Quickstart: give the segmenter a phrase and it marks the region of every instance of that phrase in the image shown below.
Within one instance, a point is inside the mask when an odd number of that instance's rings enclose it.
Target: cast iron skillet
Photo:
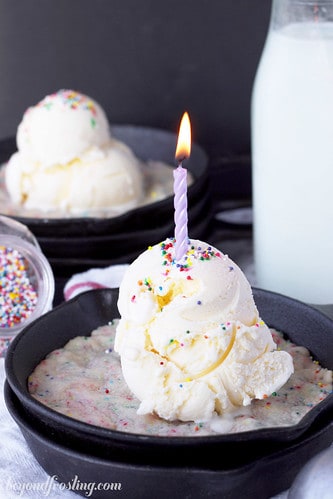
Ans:
[[[191,465],[200,465],[202,469],[216,466],[216,451],[219,456],[219,466],[231,467],[238,466],[274,450],[281,450],[287,445],[301,441],[306,432],[311,431],[322,418],[332,420],[333,408],[333,393],[312,409],[297,425],[281,428],[269,428],[236,434],[195,437],[161,437],[127,433],[105,429],[78,421],[54,411],[35,400],[29,393],[27,387],[27,378],[41,360],[53,350],[62,347],[70,339],[79,335],[89,335],[92,330],[118,316],[117,301],[118,289],[104,289],[85,292],[62,304],[29,325],[14,339],[9,348],[5,362],[7,380],[29,422],[40,431],[52,436],[58,443],[73,447],[79,452],[91,452],[97,456],[122,462],[141,462],[163,465],[172,463],[174,466]],[[333,369],[333,321],[315,309],[298,301],[275,293],[254,289],[254,297],[261,316],[268,325],[282,331],[296,344],[307,347],[315,358],[326,368]]]
[[[16,219],[27,225],[37,238],[74,237],[120,234],[142,229],[155,229],[173,218],[173,195],[166,198],[131,210],[119,216],[107,218],[87,217],[65,218],[33,218],[21,216],[15,216]],[[141,160],[146,161],[152,160],[164,162],[172,167],[175,166],[174,159],[177,137],[174,133],[159,129],[130,125],[114,125],[110,127],[113,136],[126,143]],[[208,157],[203,148],[194,142],[192,146],[191,156],[184,165],[192,175],[194,180],[188,189],[188,203],[189,213],[203,197],[207,199],[209,194],[208,183]],[[8,139],[0,143],[0,164],[5,163],[16,149],[15,139]]]
[[[197,450],[201,456],[201,464],[193,465],[184,461],[180,467],[171,460],[163,466],[152,460],[148,462],[143,459],[132,462],[129,456],[126,461],[118,461],[114,458],[97,456],[92,445],[88,445],[83,449],[78,449],[74,446],[60,441],[54,431],[44,428],[27,416],[22,405],[6,381],[5,388],[5,400],[10,413],[18,425],[32,453],[43,468],[55,482],[74,486],[71,490],[85,497],[92,491],[89,497],[107,499],[114,495],[128,499],[165,499],[204,498],[219,499],[223,498],[236,499],[243,497],[247,499],[268,499],[288,489],[301,469],[309,459],[328,446],[333,438],[332,414],[318,417],[312,427],[305,432],[302,437],[284,445],[283,449],[277,450],[270,449],[264,454],[257,458],[249,454],[242,464],[231,464],[227,466],[219,460],[225,451],[224,444],[220,445],[216,454],[215,465],[210,467],[204,466],[209,451],[197,444]],[[159,451],[164,453],[165,445]]]

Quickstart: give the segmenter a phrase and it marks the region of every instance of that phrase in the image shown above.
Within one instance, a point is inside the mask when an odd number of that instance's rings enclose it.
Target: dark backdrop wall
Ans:
[[[0,0],[0,139],[13,135],[25,109],[46,95],[61,88],[73,88],[89,95],[98,101],[105,109],[111,122],[150,126],[176,131],[184,109],[190,113],[194,140],[204,146],[210,157],[213,167],[223,166],[227,158],[248,156],[250,149],[250,99],[253,80],[267,32],[271,5],[271,0],[29,0]]]

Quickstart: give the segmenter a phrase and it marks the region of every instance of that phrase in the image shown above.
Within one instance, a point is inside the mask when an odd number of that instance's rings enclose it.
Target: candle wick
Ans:
[[[187,159],[186,156],[182,156],[184,157],[178,158],[177,157],[178,167],[182,167],[182,165],[183,161]]]

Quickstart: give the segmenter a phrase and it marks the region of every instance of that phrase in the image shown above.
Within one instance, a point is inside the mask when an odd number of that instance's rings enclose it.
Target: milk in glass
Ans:
[[[318,304],[333,303],[333,22],[312,22],[290,23],[279,29],[270,29],[255,79],[252,98],[252,160],[254,235],[254,251],[256,278],[259,287],[282,293],[309,303]]]

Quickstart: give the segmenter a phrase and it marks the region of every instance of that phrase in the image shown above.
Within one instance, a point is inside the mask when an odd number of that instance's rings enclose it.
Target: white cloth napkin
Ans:
[[[66,301],[83,292],[89,290],[103,288],[117,288],[120,284],[125,271],[129,265],[127,264],[123,264],[119,265],[114,265],[104,268],[93,268],[87,271],[73,275],[66,284],[64,288],[64,297]]]

